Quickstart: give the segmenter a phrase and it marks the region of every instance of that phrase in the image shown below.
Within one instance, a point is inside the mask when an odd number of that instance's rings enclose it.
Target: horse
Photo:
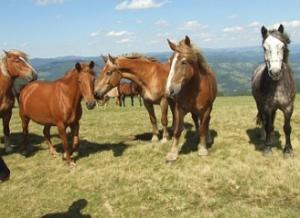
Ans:
[[[10,171],[6,164],[0,155],[0,181],[3,181],[1,182],[8,180],[10,176]]]
[[[274,123],[276,112],[278,109],[282,111],[284,115],[284,125],[283,127],[286,141],[283,153],[285,157],[291,157],[293,154],[293,150],[290,137],[291,133],[291,126],[290,122],[294,107],[293,105],[296,93],[296,86],[295,81],[291,67],[289,66],[288,59],[289,52],[288,45],[291,42],[284,30],[284,27],[281,23],[278,29],[269,30],[265,27],[263,25],[261,29],[262,39],[262,43],[264,50],[264,59],[265,63],[257,67],[252,76],[252,94],[255,100],[258,112],[257,115],[257,124],[262,124],[263,128],[262,137],[265,141],[265,144],[263,152],[264,155],[268,156],[272,154],[272,142],[271,135],[274,129]]]
[[[118,87],[116,87],[112,89],[108,92],[107,92],[105,96],[103,96],[103,98],[98,100],[97,102],[100,101],[100,105],[103,106],[108,106],[110,98],[115,98],[115,104],[120,106],[119,94]]]
[[[14,96],[12,88],[16,78],[24,78],[29,81],[37,80],[37,73],[35,69],[29,63],[27,55],[23,52],[18,50],[10,50],[8,51],[4,51],[4,53],[0,58],[0,116],[3,121],[3,132],[4,136],[5,152],[10,153],[13,149],[10,143],[10,130],[9,125],[12,114],[12,109],[14,105]]]
[[[169,70],[169,63],[162,63],[154,59],[143,57],[118,57],[114,58],[109,55],[103,58],[105,65],[101,71],[99,76],[96,81],[95,90],[95,95],[98,97],[102,97],[111,89],[119,84],[122,78],[128,79],[136,83],[140,88],[140,94],[143,99],[145,108],[148,112],[152,126],[152,137],[151,141],[158,141],[158,133],[157,121],[154,109],[154,104],[159,104],[162,112],[161,121],[163,128],[163,136],[161,142],[164,143],[168,140],[168,133],[167,129],[168,121],[167,117],[168,107],[168,100],[165,94],[165,86]],[[170,104],[172,112],[172,104]]]
[[[210,116],[215,98],[217,93],[217,82],[213,71],[198,48],[192,44],[190,38],[187,36],[182,40],[177,45],[168,40],[168,43],[170,47],[174,52],[170,60],[171,62],[171,66],[166,85],[166,95],[175,100],[175,114],[173,138],[172,146],[170,151],[166,157],[166,162],[170,163],[174,161],[178,158],[179,151],[178,146],[179,140],[183,127],[184,116],[189,112],[191,113],[199,136],[198,153],[199,156],[203,156],[208,155],[207,144],[212,143],[212,139],[210,135],[209,128]]]
[[[142,105],[142,103],[141,98],[139,94],[139,88],[136,83],[132,82],[128,82],[130,83],[121,83],[117,86],[119,94],[119,98],[120,106],[124,106],[125,108],[125,97],[128,96],[131,98],[131,106],[134,106],[134,97],[137,96],[141,107]]]
[[[22,121],[23,135],[23,148],[25,152],[28,145],[28,129],[29,121],[32,120],[39,124],[44,126],[43,133],[49,148],[50,154],[54,156],[56,152],[52,144],[50,137],[50,130],[51,126],[56,126],[63,144],[64,156],[68,164],[74,166],[75,164],[71,157],[72,153],[78,149],[79,143],[79,123],[82,113],[81,99],[84,99],[88,109],[93,109],[96,103],[94,96],[94,82],[95,74],[93,70],[94,66],[94,62],[86,63],[78,63],[77,61],[74,68],[70,70],[61,78],[55,81],[51,82],[35,81],[23,88],[20,94],[20,100],[19,113]],[[73,139],[73,146],[71,150],[68,145],[66,130],[70,126]]]

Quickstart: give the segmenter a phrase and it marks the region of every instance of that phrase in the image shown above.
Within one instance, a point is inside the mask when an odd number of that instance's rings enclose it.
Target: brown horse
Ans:
[[[118,87],[115,87],[105,94],[102,99],[97,99],[97,105],[104,106],[108,106],[110,98],[115,98],[115,104],[119,106],[120,106],[119,94]]]
[[[128,79],[136,83],[140,88],[140,94],[144,100],[144,104],[149,114],[153,129],[152,141],[158,141],[158,133],[157,122],[154,110],[154,104],[159,104],[161,108],[162,114],[161,120],[163,127],[163,138],[162,142],[166,141],[168,137],[167,125],[168,123],[167,117],[168,105],[168,101],[165,95],[165,86],[169,70],[169,64],[165,63],[161,63],[153,59],[141,57],[120,57],[114,58],[108,55],[108,59],[104,58],[105,64],[97,80],[95,90],[97,97],[101,97],[112,88],[117,86],[122,78]]]
[[[174,53],[171,59],[171,66],[167,82],[166,89],[166,94],[175,100],[175,115],[173,139],[172,147],[166,158],[167,162],[175,161],[177,159],[179,151],[177,146],[178,146],[179,139],[183,128],[183,120],[186,113],[191,112],[197,130],[199,135],[198,154],[200,156],[208,154],[207,147],[207,143],[212,141],[209,132],[210,114],[212,110],[213,103],[216,97],[217,91],[217,84],[215,76],[212,70],[199,50],[192,45],[188,36],[177,45],[168,40],[170,48],[174,51]]]
[[[129,96],[131,99],[131,106],[134,106],[134,98],[136,95],[139,101],[141,107],[142,105],[142,103],[141,98],[139,93],[139,89],[138,85],[133,82],[128,82],[130,83],[120,83],[118,86],[119,98],[120,106],[124,106],[125,108],[125,97]]]
[[[2,118],[3,122],[4,141],[5,147],[5,152],[11,152],[12,150],[9,139],[10,133],[9,123],[12,115],[12,110],[14,103],[14,97],[12,88],[15,79],[19,77],[25,78],[30,81],[37,79],[37,74],[33,67],[29,64],[28,59],[26,54],[20,51],[14,50],[9,51],[4,51],[4,55],[0,56],[0,117]]]
[[[24,139],[24,149],[26,149],[28,142],[28,126],[30,119],[44,126],[43,134],[49,146],[50,154],[54,155],[56,152],[50,139],[50,130],[51,126],[57,126],[60,138],[61,138],[67,162],[73,165],[75,164],[71,158],[72,153],[78,148],[79,140],[79,123],[82,113],[81,101],[83,97],[86,102],[87,109],[92,109],[96,103],[94,96],[94,80],[95,74],[93,70],[94,62],[90,62],[89,64],[83,63],[84,64],[76,63],[75,68],[74,68],[67,72],[65,76],[53,82],[45,82],[39,81],[33,82],[28,85],[21,91],[20,98],[20,116],[22,120],[22,124]],[[73,138],[73,147],[71,150],[68,145],[66,131],[66,127],[70,127]]]

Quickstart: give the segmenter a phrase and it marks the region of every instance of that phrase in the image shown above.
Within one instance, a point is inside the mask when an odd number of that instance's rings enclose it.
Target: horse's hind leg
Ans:
[[[71,125],[71,132],[73,139],[73,145],[71,153],[71,156],[73,152],[78,150],[79,144],[79,121],[75,122],[75,123]]]
[[[8,153],[12,152],[13,150],[13,149],[10,142],[10,129],[9,125],[12,114],[12,110],[10,110],[6,113],[5,113],[2,119],[3,123],[4,142],[5,146],[5,152]]]
[[[154,108],[152,103],[146,100],[144,100],[144,104],[149,114],[150,119],[152,126],[152,131],[153,135],[151,141],[153,142],[158,141],[158,133],[157,120],[155,114]]]
[[[134,106],[134,96],[132,95],[130,96],[131,100],[131,106]]]
[[[284,130],[286,142],[283,152],[285,157],[291,157],[293,154],[293,148],[292,148],[290,136],[291,132],[292,129],[290,124],[291,118],[293,111],[293,107],[290,108],[285,110],[284,113]]]
[[[160,102],[161,112],[162,116],[161,114],[161,121],[163,128],[163,136],[161,142],[164,143],[168,141],[169,136],[167,128],[168,124],[168,103],[166,98],[162,98]]]
[[[56,156],[57,153],[54,147],[53,146],[50,136],[50,130],[51,126],[49,125],[45,125],[43,131],[44,136],[49,148],[49,152],[52,156]]]
[[[71,166],[75,166],[75,164],[71,157],[68,144],[67,140],[66,127],[63,123],[58,123],[57,126],[60,138],[61,138],[65,154],[64,152],[64,158],[66,159],[67,163],[71,165]]]
[[[200,115],[200,119],[199,134],[198,154],[200,156],[204,156],[208,155],[207,144],[208,133],[209,129],[210,115],[212,109],[210,108],[208,108],[204,113]]]
[[[23,155],[26,155],[28,146],[28,127],[30,119],[27,117],[20,114],[22,122],[23,138],[23,144],[22,151]]]

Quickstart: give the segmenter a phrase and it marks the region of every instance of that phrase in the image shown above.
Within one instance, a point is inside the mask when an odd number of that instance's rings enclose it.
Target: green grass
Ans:
[[[12,170],[11,181],[0,184],[0,217],[40,217],[44,215],[57,213],[65,217],[81,217],[80,213],[94,217],[237,217],[299,217],[300,211],[300,151],[299,147],[300,129],[299,97],[296,102],[292,123],[293,130],[292,136],[295,158],[285,160],[278,146],[273,148],[273,157],[265,158],[258,149],[262,144],[258,139],[258,132],[255,125],[256,108],[252,97],[218,97],[215,103],[212,115],[211,126],[215,136],[213,146],[208,157],[198,157],[195,151],[194,130],[190,116],[185,117],[186,128],[180,141],[184,146],[177,162],[170,166],[165,164],[165,157],[171,145],[171,140],[168,144],[152,143],[147,140],[151,128],[148,116],[144,108],[139,106],[122,108],[114,106],[104,107],[90,111],[85,110],[81,122],[81,143],[75,169],[70,169],[60,157],[54,158],[49,155],[47,147],[42,138],[42,127],[34,123],[30,123],[30,141],[35,153],[26,158],[17,152],[3,157]],[[11,124],[13,144],[20,145],[21,140],[21,127],[17,109],[15,109]],[[282,129],[283,116],[278,113],[275,125],[280,139],[275,139],[275,144],[284,144],[284,135]],[[57,136],[56,128],[52,128],[52,135],[58,151],[62,151],[60,140]],[[160,111],[156,107],[159,120]]]

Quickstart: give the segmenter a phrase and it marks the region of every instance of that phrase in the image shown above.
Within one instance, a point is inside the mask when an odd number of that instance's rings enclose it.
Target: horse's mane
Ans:
[[[150,62],[159,62],[156,58],[152,57],[149,57],[142,54],[127,54],[119,56],[124,58],[131,59],[138,59]]]
[[[210,71],[211,71],[211,69],[202,52],[196,45],[192,44],[189,46],[185,45],[183,41],[181,41],[178,46],[178,48],[181,54],[183,54],[187,59],[191,60],[199,65],[200,70],[201,69],[200,73],[204,74]]]
[[[10,77],[10,76],[7,70],[6,59],[7,58],[5,53],[4,53],[0,55],[0,69],[3,75]],[[12,55],[16,55],[16,56],[24,58],[27,62],[28,58],[28,55],[25,53],[21,51],[17,50],[10,50],[6,51],[6,52]]]

